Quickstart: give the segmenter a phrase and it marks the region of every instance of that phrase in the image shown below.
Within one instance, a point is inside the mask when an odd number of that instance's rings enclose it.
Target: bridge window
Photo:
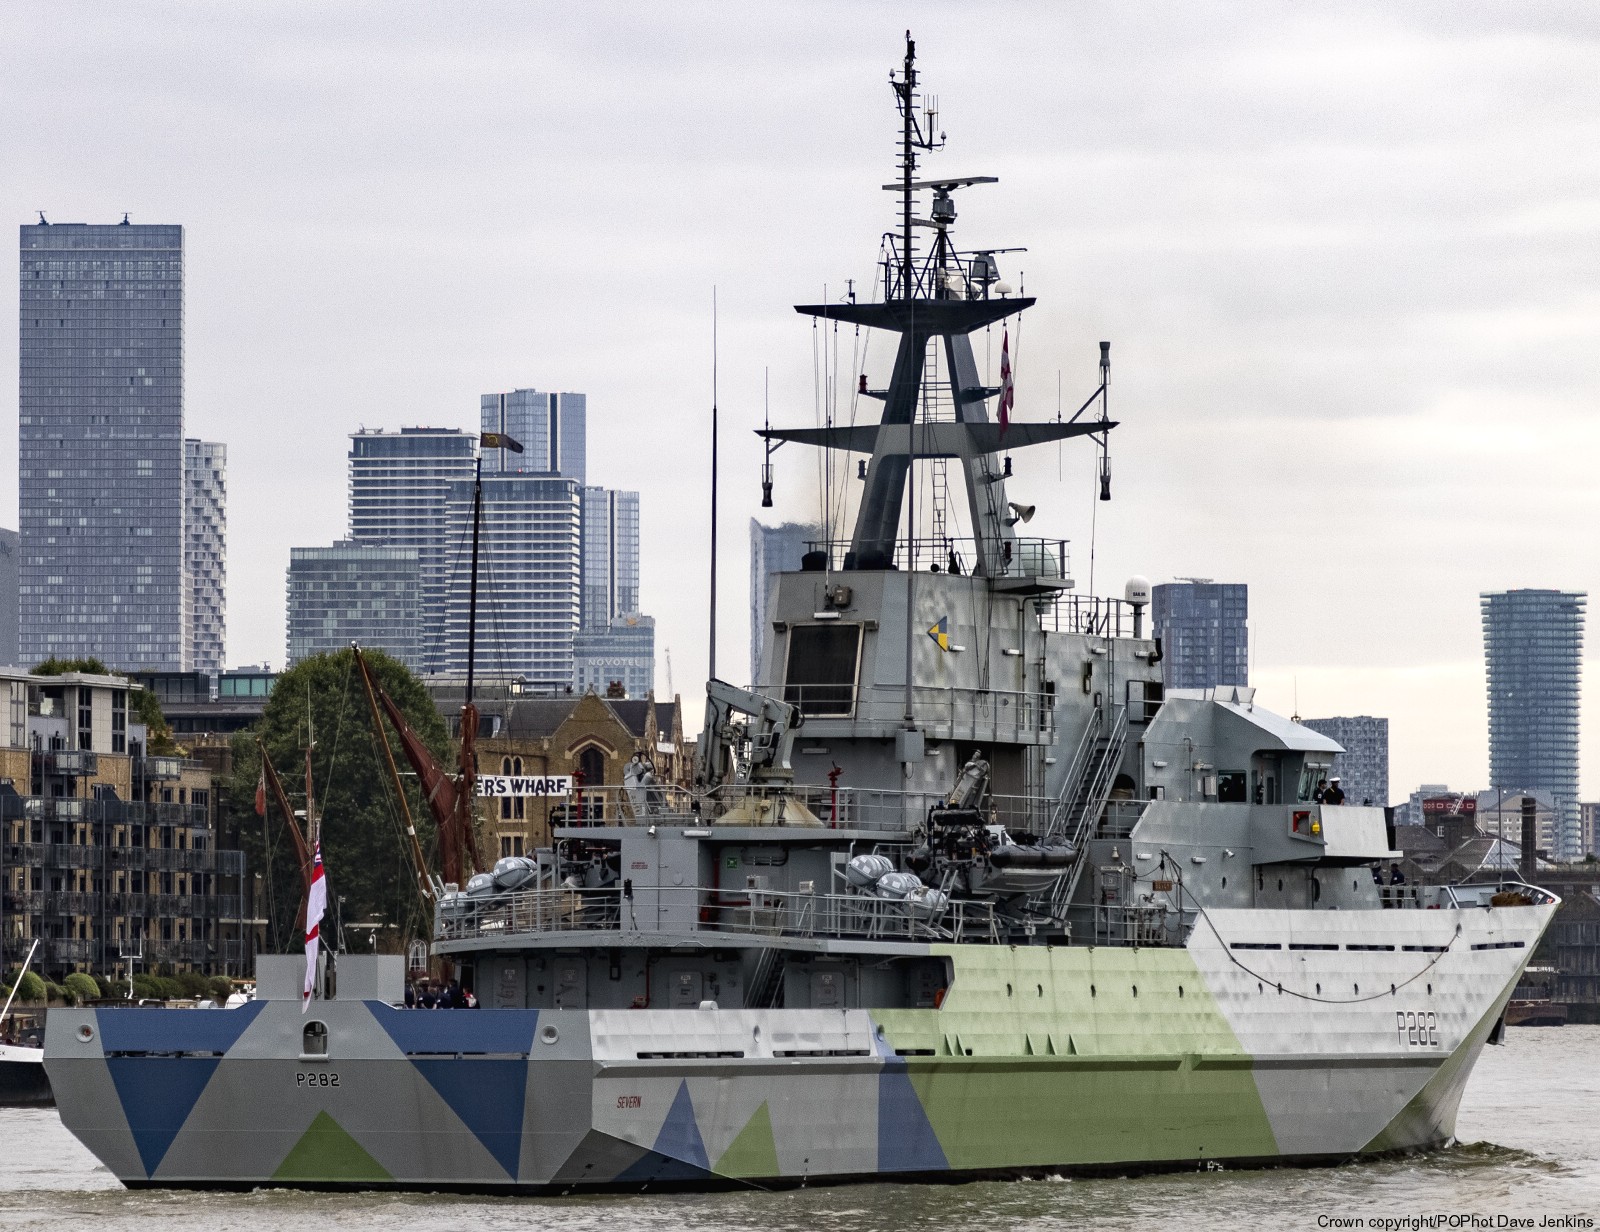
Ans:
[[[784,701],[798,707],[807,716],[847,716],[853,713],[860,652],[861,625],[792,625],[789,635]]]

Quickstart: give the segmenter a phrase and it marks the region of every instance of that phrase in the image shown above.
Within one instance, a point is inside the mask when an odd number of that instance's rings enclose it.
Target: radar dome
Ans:
[[[1151,584],[1148,579],[1142,576],[1136,575],[1128,580],[1125,587],[1125,600],[1130,604],[1136,606],[1148,605],[1152,598]]]

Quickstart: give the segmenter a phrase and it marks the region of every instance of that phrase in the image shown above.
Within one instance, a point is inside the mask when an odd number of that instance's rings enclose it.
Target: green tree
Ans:
[[[79,1003],[98,998],[101,994],[100,988],[93,977],[81,972],[71,972],[63,979],[63,986],[75,1002]]]
[[[147,727],[147,752],[156,755],[181,754],[185,752],[177,744],[154,692],[139,687],[131,691],[134,719]],[[34,675],[53,676],[74,672],[104,675],[116,675],[97,657],[84,657],[65,659],[52,657],[36,665],[32,670]]]
[[[267,900],[259,905],[271,914],[268,947],[281,952],[300,948],[293,924],[303,897],[303,884],[279,810],[269,794],[266,819],[253,815],[261,766],[256,737],[260,733],[293,808],[303,810],[307,735],[315,734],[311,762],[330,903],[323,933],[331,946],[337,916],[346,924],[372,920],[397,926],[402,937],[423,935],[426,925],[403,819],[351,650],[309,657],[279,677],[257,728],[233,739],[234,769],[224,802],[249,858],[249,868],[269,880]],[[447,730],[422,682],[406,666],[381,651],[363,650],[372,674],[436,757],[449,765],[455,760]],[[428,860],[434,861],[434,825],[411,776],[401,779]],[[384,723],[397,768],[408,770],[398,741]]]

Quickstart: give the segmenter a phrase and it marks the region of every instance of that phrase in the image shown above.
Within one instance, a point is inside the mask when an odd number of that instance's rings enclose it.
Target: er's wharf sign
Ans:
[[[572,776],[523,776],[479,775],[477,779],[477,794],[481,797],[528,797],[563,796],[571,794],[573,787]]]

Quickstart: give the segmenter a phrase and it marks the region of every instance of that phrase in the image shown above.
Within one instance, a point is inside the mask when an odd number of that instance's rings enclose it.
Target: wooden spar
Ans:
[[[406,832],[422,898],[425,906],[433,901],[435,894],[433,880],[423,852],[406,796],[388,740],[380,718],[373,679],[359,646],[352,644],[352,650],[361,673],[368,701],[375,735],[382,748],[404,819]]]
[[[422,795],[438,828],[441,875],[444,881],[462,885],[465,880],[464,874],[470,862],[467,845],[458,826],[458,800],[460,793],[457,782],[416,733],[394,702],[377,682],[373,681],[372,686],[376,701],[398,736],[403,754],[418,777]]]
[[[258,735],[258,747],[260,751],[264,776],[281,813],[295,850],[297,864],[301,875],[303,890],[295,923],[296,932],[304,934],[305,896],[309,891],[313,870],[313,854],[295,817],[281,782],[267,754],[264,740]]]

